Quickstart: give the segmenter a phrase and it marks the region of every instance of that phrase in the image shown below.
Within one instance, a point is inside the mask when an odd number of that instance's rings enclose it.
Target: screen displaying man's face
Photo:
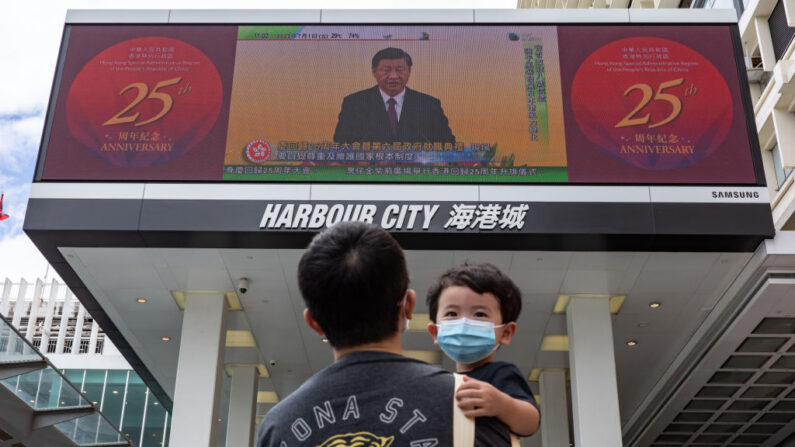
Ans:
[[[406,63],[405,59],[401,58],[399,59],[384,59],[380,60],[377,66],[373,68],[373,74],[380,89],[390,96],[394,96],[400,93],[406,86],[412,68]]]

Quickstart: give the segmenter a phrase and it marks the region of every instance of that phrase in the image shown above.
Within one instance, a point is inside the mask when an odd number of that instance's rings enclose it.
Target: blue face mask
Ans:
[[[441,320],[438,326],[437,342],[445,354],[458,363],[467,364],[475,363],[491,354],[496,346],[495,327],[501,327],[505,325],[495,326],[492,322],[462,318],[454,320]]]

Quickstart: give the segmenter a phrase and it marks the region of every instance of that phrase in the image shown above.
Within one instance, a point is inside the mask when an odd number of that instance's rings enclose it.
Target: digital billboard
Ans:
[[[731,28],[727,25],[589,26],[420,25],[102,26],[73,26],[68,27],[41,172],[41,180],[114,180],[364,182],[724,184],[757,184]]]

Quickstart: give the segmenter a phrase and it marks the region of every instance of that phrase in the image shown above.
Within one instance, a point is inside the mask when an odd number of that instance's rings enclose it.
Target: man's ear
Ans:
[[[309,328],[321,336],[324,335],[324,331],[317,322],[311,315],[308,308],[305,308],[303,315],[305,322]]]
[[[431,336],[432,336],[434,340],[434,344],[438,345],[437,337],[438,333],[438,327],[433,322],[429,322],[427,326],[427,329]]]
[[[416,304],[416,292],[412,289],[407,289],[406,294],[404,308],[404,314],[407,319],[411,319],[413,315],[413,310]]]
[[[508,322],[503,328],[502,334],[497,342],[502,345],[508,345],[511,341],[516,332],[517,328],[516,322]]]

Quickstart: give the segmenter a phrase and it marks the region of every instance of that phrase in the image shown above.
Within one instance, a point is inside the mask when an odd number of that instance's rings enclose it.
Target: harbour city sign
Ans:
[[[378,225],[384,229],[398,231],[481,231],[514,232],[523,230],[530,206],[526,203],[477,203],[455,202],[433,203],[396,203],[384,202],[366,203],[348,202],[344,203],[295,202],[291,203],[267,203],[260,222],[259,228],[263,230],[319,230],[343,221],[358,221]]]

